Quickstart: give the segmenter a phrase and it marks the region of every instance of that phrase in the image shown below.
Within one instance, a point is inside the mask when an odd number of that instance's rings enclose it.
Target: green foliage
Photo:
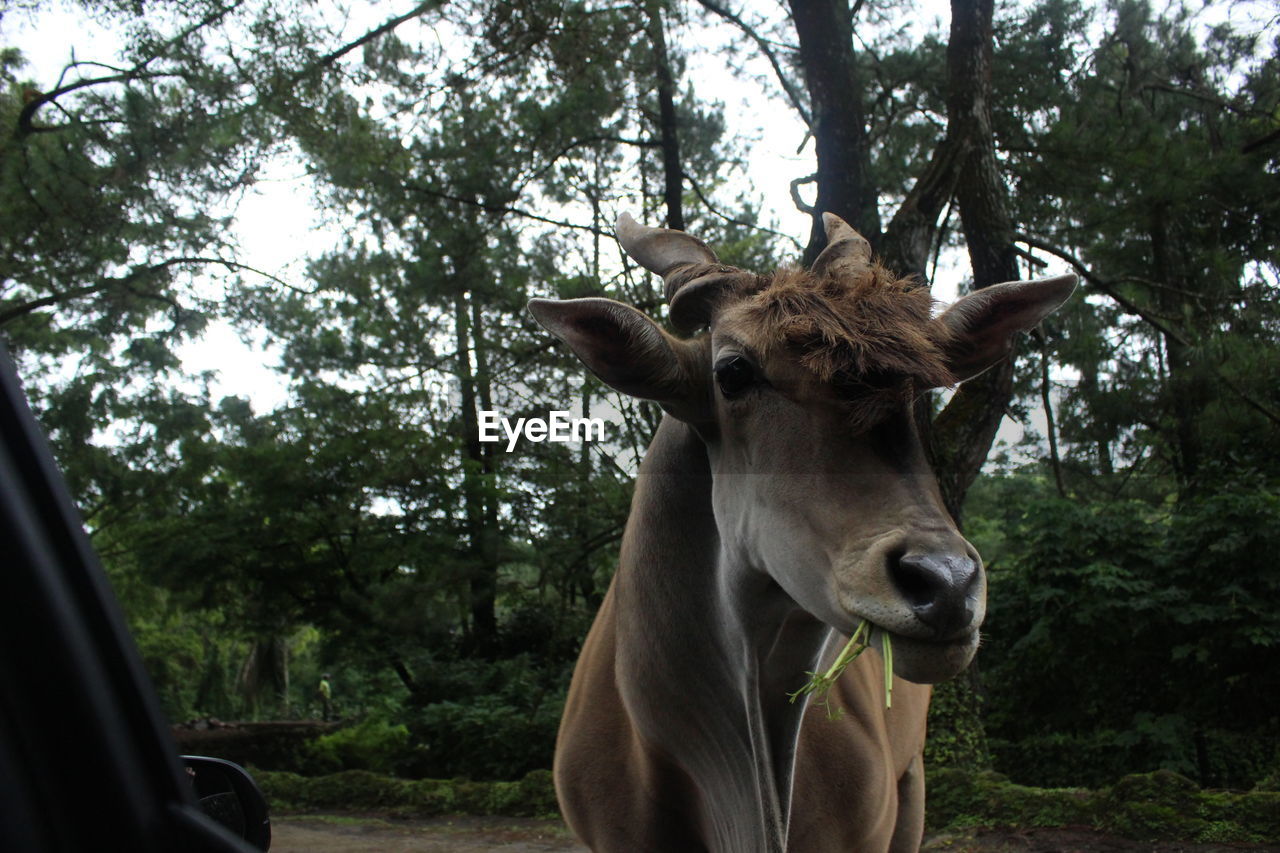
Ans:
[[[1280,794],[1270,792],[1232,793],[1202,791],[1187,779],[1166,772],[1127,777],[1110,789],[1039,789],[1012,784],[997,773],[951,770],[928,772],[929,803],[926,818],[930,831],[970,826],[1046,827],[1084,825],[1130,838],[1154,841],[1257,842],[1275,838],[1280,831]],[[254,775],[274,813],[374,811],[400,817],[419,817],[446,814],[549,816],[558,813],[550,771],[540,770],[514,782],[476,782],[465,779],[409,781],[355,770],[311,779],[288,772],[256,771]]]
[[[926,786],[928,792],[927,825],[935,831],[949,826],[982,825],[1054,826],[1095,823],[1099,815],[1099,797],[1096,793],[1079,789],[1042,789],[1025,787],[1008,782],[1007,778],[990,771],[975,772],[956,769],[928,770]]]
[[[331,773],[346,770],[363,770],[386,775],[396,775],[411,757],[408,728],[402,724],[391,724],[385,720],[371,717],[332,733],[321,736],[307,745],[306,766],[312,774]]]
[[[1003,22],[995,117],[1013,181],[1021,226],[1044,256],[1069,261],[1086,274],[1083,293],[1046,325],[1047,346],[1081,378],[1063,388],[1058,413],[1066,481],[1088,497],[1144,490],[1155,477],[1171,479],[1175,492],[1213,491],[1227,473],[1254,469],[1276,475],[1274,455],[1262,450],[1275,442],[1280,400],[1276,395],[1277,272],[1280,256],[1275,145],[1253,146],[1275,128],[1280,54],[1273,39],[1226,24],[1202,28],[1189,7],[1172,6],[1163,13],[1135,0],[1100,6],[1048,0]],[[1088,44],[1090,28],[1106,29],[1098,44]]]
[[[492,662],[460,660],[435,665],[431,681],[423,685],[407,718],[414,741],[422,746],[409,767],[411,774],[424,777],[463,776],[475,779],[517,779],[534,770],[551,766],[554,744],[569,673],[569,661],[541,662],[527,654]]]
[[[550,771],[535,771],[514,782],[477,782],[464,779],[444,780],[427,779],[415,781],[391,778],[355,769],[327,776],[308,778],[287,772],[255,771],[254,777],[265,795],[273,813],[316,811],[334,812],[359,811],[377,811],[400,817],[418,817],[448,814],[496,815],[533,817],[552,816],[558,813]]]
[[[925,765],[931,768],[945,768],[975,771],[990,767],[992,758],[982,720],[980,694],[961,682],[962,677],[934,686],[928,716],[928,736],[925,746]]]
[[[1169,771],[1158,771],[1153,773],[1126,777],[1113,787],[1106,798],[1105,827],[1119,834],[1143,840],[1189,839],[1206,842],[1257,842],[1276,838],[1280,828],[1280,795],[1259,792],[1244,794],[1203,792],[1190,780]]]
[[[987,677],[1000,688],[989,693],[987,718],[999,767],[1020,780],[1044,785],[1069,781],[1102,784],[1123,772],[1162,767],[1245,788],[1274,765],[1277,721],[1265,698],[1280,689],[1271,660],[1280,637],[1280,617],[1268,603],[1277,600],[1277,580],[1260,557],[1280,547],[1280,504],[1273,493],[1242,483],[1213,494],[1158,508],[1135,501],[1081,503],[1048,497],[1005,506],[1000,556],[990,572],[990,614],[982,660]],[[1262,736],[1255,745],[1231,732]]]
[[[553,703],[530,713],[500,700],[480,697],[464,702],[439,702],[425,707],[414,719],[414,733],[426,746],[426,753],[414,763],[414,772],[462,771],[481,779],[506,778],[550,765],[561,704]]]

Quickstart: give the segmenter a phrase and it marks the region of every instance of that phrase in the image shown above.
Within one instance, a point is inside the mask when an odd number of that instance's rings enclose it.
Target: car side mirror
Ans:
[[[266,799],[249,773],[239,765],[223,759],[199,756],[182,756],[187,775],[192,784],[197,802],[205,814],[235,835],[263,851],[269,850],[271,838],[270,822]]]

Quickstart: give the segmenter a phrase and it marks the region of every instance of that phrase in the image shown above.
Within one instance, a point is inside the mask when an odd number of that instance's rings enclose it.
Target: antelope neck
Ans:
[[[786,847],[796,743],[805,702],[791,703],[788,697],[817,666],[832,630],[804,612],[764,573],[742,561],[743,550],[721,539],[711,507],[711,474],[705,446],[690,427],[666,415],[642,465],[623,543],[616,585],[618,624],[617,677],[622,696],[643,740],[688,773],[705,800],[703,835],[712,850],[739,853],[780,853]]]

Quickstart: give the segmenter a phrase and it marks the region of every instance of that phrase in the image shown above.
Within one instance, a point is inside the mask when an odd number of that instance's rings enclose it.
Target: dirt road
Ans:
[[[392,820],[373,817],[319,816],[280,816],[272,818],[272,853],[434,853],[587,853],[587,848],[577,844],[560,821],[511,818],[479,818],[459,817],[422,820]]]

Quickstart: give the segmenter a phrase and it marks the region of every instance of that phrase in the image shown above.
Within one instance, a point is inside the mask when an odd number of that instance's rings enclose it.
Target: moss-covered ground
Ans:
[[[996,773],[943,770],[929,773],[927,819],[931,831],[977,826],[1034,827],[1080,826],[1139,841],[1179,841],[1258,844],[1280,843],[1280,793],[1271,791],[1229,792],[1203,790],[1187,778],[1165,770],[1127,776],[1109,788],[1097,790],[1032,788],[1015,784]]]
[[[1192,780],[1167,771],[1128,776],[1109,788],[1098,790],[1032,788],[1015,784],[996,773],[941,770],[929,774],[927,819],[930,833],[938,834],[980,827],[1082,827],[1119,837],[1150,842],[1176,841],[1251,845],[1280,843],[1280,793],[1272,791],[1230,792],[1201,790]],[[404,780],[357,770],[310,778],[287,772],[257,771],[254,775],[269,800],[274,814],[333,812],[379,813],[397,817],[426,817],[450,814],[526,817],[554,816],[557,812],[550,772],[536,771],[516,782],[477,782],[466,780]]]

